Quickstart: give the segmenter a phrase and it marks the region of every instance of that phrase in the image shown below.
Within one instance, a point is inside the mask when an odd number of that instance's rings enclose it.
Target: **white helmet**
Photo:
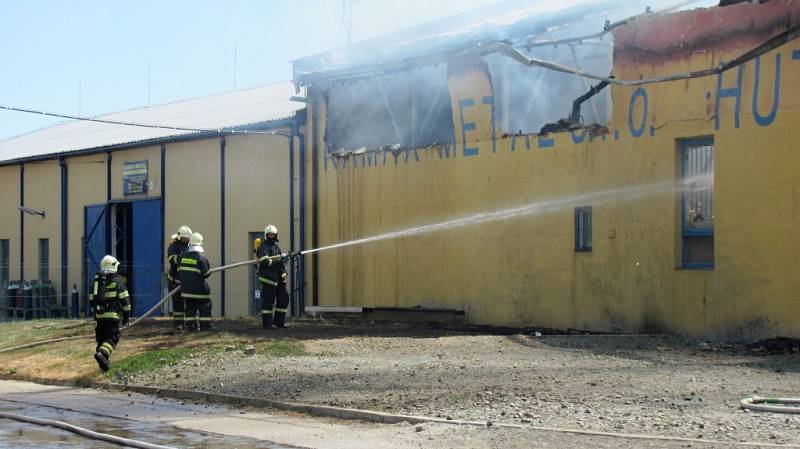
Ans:
[[[100,263],[100,267],[101,271],[116,273],[118,268],[119,264],[118,260],[114,257],[110,255],[105,255]]]
[[[278,228],[275,226],[271,224],[264,229],[264,235],[266,238],[267,234],[274,233],[277,237],[278,232]]]
[[[203,244],[203,235],[198,232],[194,232],[196,233],[192,233],[190,239],[189,244],[192,246],[202,246]]]
[[[176,234],[178,238],[191,238],[192,232],[192,231],[187,225],[184,225],[180,226]]]

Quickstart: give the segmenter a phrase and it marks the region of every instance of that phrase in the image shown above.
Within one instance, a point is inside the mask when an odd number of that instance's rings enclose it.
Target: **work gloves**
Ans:
[[[123,312],[121,324],[123,325],[121,326],[127,326],[129,323],[130,316],[130,312]]]

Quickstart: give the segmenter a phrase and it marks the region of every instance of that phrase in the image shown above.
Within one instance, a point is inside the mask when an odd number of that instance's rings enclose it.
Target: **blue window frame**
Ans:
[[[574,220],[575,226],[574,230],[575,234],[575,252],[592,252],[592,206],[583,206],[574,209]]]
[[[699,138],[679,141],[680,172],[681,182],[681,245],[682,249],[681,266],[688,269],[714,269],[714,218],[715,214],[714,203],[714,143],[713,138]]]

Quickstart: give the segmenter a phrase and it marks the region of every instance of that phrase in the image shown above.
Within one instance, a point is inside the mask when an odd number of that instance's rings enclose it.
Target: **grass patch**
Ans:
[[[127,357],[118,361],[112,361],[112,365],[110,370],[105,375],[111,378],[116,378],[120,376],[126,377],[142,373],[154,371],[166,366],[172,366],[189,356],[192,351],[190,348],[179,348],[151,350]]]
[[[11,347],[26,343],[53,338],[76,335],[92,332],[94,327],[90,324],[82,325],[84,320],[42,320],[15,321],[13,322],[0,322],[0,349]]]
[[[286,341],[272,341],[260,343],[256,346],[256,353],[273,357],[283,357],[302,356],[307,354],[303,345],[297,342],[288,340]]]

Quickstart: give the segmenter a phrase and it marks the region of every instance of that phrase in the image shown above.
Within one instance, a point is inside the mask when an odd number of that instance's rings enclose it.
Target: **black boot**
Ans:
[[[262,327],[265,329],[270,329],[274,328],[272,316],[271,314],[267,315],[268,314],[262,314]]]
[[[95,353],[94,357],[96,360],[100,369],[105,372],[109,371],[110,367],[110,361],[107,355],[99,350]]]

